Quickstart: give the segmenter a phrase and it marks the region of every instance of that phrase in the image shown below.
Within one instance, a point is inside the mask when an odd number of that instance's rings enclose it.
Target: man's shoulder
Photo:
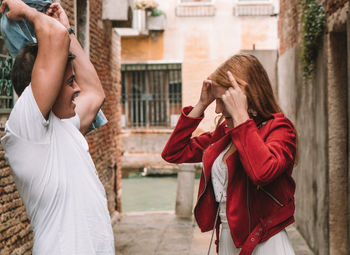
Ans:
[[[46,141],[48,137],[46,137],[50,121],[45,119],[42,115],[37,105],[32,92],[30,84],[28,85],[20,96],[15,104],[14,108],[12,110],[6,125],[7,125],[7,130],[9,130],[10,134],[13,134],[20,138],[28,141],[41,142],[44,140]]]

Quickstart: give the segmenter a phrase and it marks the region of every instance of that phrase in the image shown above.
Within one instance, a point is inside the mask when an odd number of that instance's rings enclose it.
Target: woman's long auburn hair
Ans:
[[[269,78],[263,66],[255,56],[244,53],[239,53],[229,58],[212,73],[209,78],[211,79],[214,86],[233,87],[227,75],[227,71],[231,72],[239,85],[244,92],[247,98],[248,106],[249,111],[254,110],[257,114],[256,118],[263,120],[269,119],[273,113],[282,112],[275,99]],[[219,123],[223,120],[220,117]]]
[[[214,71],[209,77],[211,80],[214,86],[233,87],[226,73],[230,71],[234,77],[241,89],[244,91],[247,98],[248,106],[248,112],[251,118],[259,120],[265,120],[270,119],[273,113],[282,112],[274,96],[271,84],[265,69],[256,57],[250,54],[240,53],[233,56],[227,60]],[[295,128],[296,140],[296,157],[294,163],[295,166],[298,162],[299,155],[298,142],[298,136],[297,131]],[[218,121],[217,125],[218,127],[225,117],[221,116]],[[251,116],[250,110],[257,112],[256,116]]]

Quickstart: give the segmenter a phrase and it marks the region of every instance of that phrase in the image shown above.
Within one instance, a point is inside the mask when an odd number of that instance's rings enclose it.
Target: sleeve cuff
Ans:
[[[228,130],[226,130],[226,133],[230,133],[232,137],[233,140],[237,139],[243,135],[244,136],[247,132],[253,128],[254,130],[254,127],[257,128],[254,120],[252,119],[248,119],[248,120],[242,123],[236,127],[232,128]]]
[[[199,117],[196,118],[190,117],[188,115],[192,110],[195,107],[191,106],[187,106],[183,108],[182,111],[182,115],[186,118],[196,120],[202,120],[204,117],[204,113]]]

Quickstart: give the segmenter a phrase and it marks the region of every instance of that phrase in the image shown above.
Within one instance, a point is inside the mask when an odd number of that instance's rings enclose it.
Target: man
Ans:
[[[33,254],[84,254],[114,254],[114,240],[103,186],[98,178],[96,170],[88,150],[88,145],[83,136],[103,103],[105,95],[95,69],[84,52],[71,29],[65,12],[59,4],[52,4],[45,15],[26,5],[20,0],[3,0],[0,9],[1,14],[5,11],[8,18],[14,20],[26,19],[33,25],[38,43],[37,45],[26,45],[16,57],[12,75],[15,90],[20,96],[6,124],[6,134],[1,141],[13,172],[17,188],[22,198],[34,232]]]

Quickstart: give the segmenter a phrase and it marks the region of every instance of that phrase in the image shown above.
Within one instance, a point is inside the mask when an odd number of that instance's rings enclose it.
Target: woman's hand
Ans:
[[[198,104],[206,108],[212,103],[215,99],[211,92],[212,81],[208,79],[203,81],[203,83],[200,98]]]
[[[249,119],[249,115],[247,111],[248,107],[247,99],[246,96],[237,83],[232,74],[229,70],[227,73],[228,77],[231,82],[232,86],[223,94],[222,99],[224,103],[226,111],[228,112],[233,119],[234,128],[235,127],[241,124]]]
[[[200,98],[198,102],[188,116],[190,117],[197,118],[203,115],[203,114],[206,109],[215,99],[211,92],[212,81],[208,79],[203,81],[203,83]]]

